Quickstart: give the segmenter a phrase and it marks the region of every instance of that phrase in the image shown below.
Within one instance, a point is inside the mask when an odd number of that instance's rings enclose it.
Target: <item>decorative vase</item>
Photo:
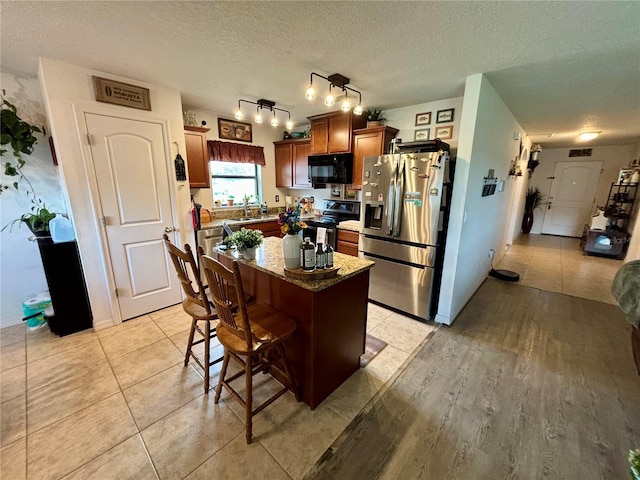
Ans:
[[[533,152],[531,152],[531,160],[535,161],[539,160],[538,159],[539,152],[537,151]]]
[[[300,267],[300,248],[303,243],[303,240],[299,234],[286,234],[282,240],[282,253],[286,269],[295,269]]]
[[[526,210],[524,213],[522,223],[522,232],[525,234],[529,234],[531,230],[533,223],[534,219],[533,210]]]
[[[379,121],[367,121],[367,128],[376,127],[381,126],[381,122]]]
[[[240,253],[242,253],[244,258],[245,259],[249,260],[257,258],[256,257],[256,255],[257,247],[250,247],[252,248],[247,248],[241,251]]]

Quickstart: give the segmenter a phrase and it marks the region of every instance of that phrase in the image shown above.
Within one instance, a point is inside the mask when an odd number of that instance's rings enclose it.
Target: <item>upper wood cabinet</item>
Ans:
[[[211,129],[207,128],[190,126],[184,126],[185,133],[186,155],[186,159],[189,176],[190,188],[210,188],[209,158],[207,144],[206,133]]]
[[[362,184],[363,166],[363,160],[365,156],[380,155],[386,153],[390,142],[399,131],[394,128],[386,126],[381,126],[354,130],[353,169],[353,174],[352,185],[354,189],[361,189]]]
[[[308,158],[311,148],[311,142],[309,138],[303,139],[296,139],[274,142],[276,171],[276,187],[301,188],[310,188],[311,184],[308,177]]]
[[[310,154],[320,154],[347,153],[351,152],[352,132],[353,129],[363,127],[366,123],[366,119],[363,115],[357,116],[350,112],[337,111],[319,115],[308,117],[310,121],[312,134]]]

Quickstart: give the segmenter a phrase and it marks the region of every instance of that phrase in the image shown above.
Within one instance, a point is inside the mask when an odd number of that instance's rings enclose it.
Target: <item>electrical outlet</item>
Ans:
[[[488,257],[493,259],[495,254],[495,251],[493,249],[489,249]]]
[[[275,195],[275,202],[279,202],[280,201],[280,197],[279,195]]]

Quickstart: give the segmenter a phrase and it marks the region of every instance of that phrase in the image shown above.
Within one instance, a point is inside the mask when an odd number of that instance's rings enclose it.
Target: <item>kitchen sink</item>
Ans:
[[[256,215],[258,216],[244,217],[232,219],[229,219],[229,221],[234,221],[239,222],[243,221],[256,220],[262,220],[275,219],[278,217],[274,215]]]

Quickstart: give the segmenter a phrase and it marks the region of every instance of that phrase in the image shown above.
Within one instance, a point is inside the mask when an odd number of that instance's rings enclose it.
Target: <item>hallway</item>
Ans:
[[[545,235],[521,234],[510,248],[495,268],[515,271],[521,275],[518,285],[527,286],[540,289],[617,305],[610,291],[614,276],[625,261],[612,258],[593,256],[585,254],[578,238]]]

